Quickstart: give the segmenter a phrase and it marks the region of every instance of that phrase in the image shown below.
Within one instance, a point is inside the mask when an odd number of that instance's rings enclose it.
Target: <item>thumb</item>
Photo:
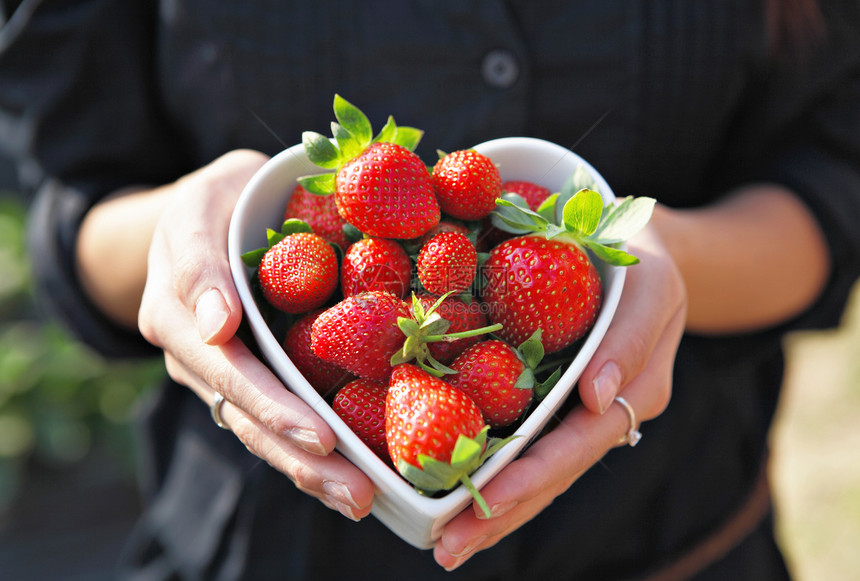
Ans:
[[[203,291],[197,299],[194,308],[194,315],[197,328],[202,340],[206,343],[212,345],[222,344],[235,335],[241,321],[241,306],[236,304],[232,309],[220,288],[210,287]],[[233,298],[235,294],[231,292],[229,297]],[[230,286],[221,288],[232,288],[232,282]]]
[[[186,231],[190,234],[180,252],[191,251],[185,256],[195,256],[193,260],[179,260],[179,272],[173,273],[183,282],[177,285],[186,305],[192,310],[196,326],[202,340],[211,345],[222,344],[234,336],[239,327],[242,317],[242,307],[231,273],[227,252],[227,237],[232,210],[245,184],[267,159],[263,154],[247,150],[238,150],[225,155],[198,171],[193,179],[188,179],[184,185],[193,187],[195,194],[207,197],[202,204],[205,209],[192,217]]]

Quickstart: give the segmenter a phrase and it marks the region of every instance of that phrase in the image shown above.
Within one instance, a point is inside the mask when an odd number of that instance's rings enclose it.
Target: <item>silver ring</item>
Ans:
[[[630,427],[628,431],[625,435],[619,442],[619,445],[627,444],[631,447],[635,447],[642,438],[642,434],[637,430],[636,417],[633,408],[623,397],[616,397],[615,401],[622,405],[626,410],[628,414],[630,423]]]
[[[223,429],[229,429],[223,422],[221,415],[221,407],[225,399],[222,394],[215,392],[214,398],[209,407],[212,419],[217,426]]]

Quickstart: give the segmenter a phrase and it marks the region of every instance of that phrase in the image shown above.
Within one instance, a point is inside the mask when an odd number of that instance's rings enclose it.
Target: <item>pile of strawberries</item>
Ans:
[[[244,255],[245,264],[254,267],[260,305],[285,323],[284,350],[299,370],[367,446],[424,494],[433,494],[463,483],[488,511],[468,476],[509,440],[488,435],[512,431],[534,402],[544,396],[561,375],[559,366],[542,364],[545,353],[568,354],[595,322],[602,300],[602,282],[585,249],[616,266],[638,262],[617,245],[647,223],[654,200],[634,197],[605,208],[587,172],[578,172],[558,194],[530,182],[502,182],[494,161],[471,149],[439,154],[439,160],[430,168],[413,152],[423,134],[415,128],[397,126],[392,117],[375,137],[366,115],[344,99],[335,95],[332,138],[306,131],[302,139],[309,160],[328,171],[299,179],[289,199],[281,231],[268,231],[268,246]]]

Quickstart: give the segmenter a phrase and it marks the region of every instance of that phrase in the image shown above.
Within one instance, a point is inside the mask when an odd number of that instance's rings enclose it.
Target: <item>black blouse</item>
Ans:
[[[831,283],[814,307],[781,327],[738,336],[685,337],[678,354],[672,403],[662,416],[646,424],[640,446],[614,450],[531,523],[449,575],[433,563],[430,554],[406,546],[371,517],[356,525],[305,496],[210,421],[207,408],[187,389],[168,383],[147,414],[149,507],[126,560],[146,563],[153,580],[162,571],[180,571],[189,578],[248,578],[366,578],[379,569],[392,578],[498,579],[622,579],[661,566],[719,525],[750,489],[765,453],[767,435],[782,380],[782,337],[789,330],[835,326],[860,268],[860,55],[860,2],[823,1],[828,36],[777,56],[768,51],[760,2],[736,0],[428,1],[229,1],[23,0],[0,30],[0,134],[2,145],[21,159],[21,179],[34,195],[30,238],[40,295],[51,313],[104,353],[120,357],[154,352],[138,335],[112,327],[85,299],[74,278],[72,252],[79,221],[91,205],[119,186],[169,182],[234,148],[255,148],[271,155],[299,141],[303,129],[328,133],[332,95],[339,93],[363,109],[377,128],[390,113],[401,123],[426,130],[419,153],[430,161],[436,149],[451,150],[501,136],[530,135],[566,145],[590,161],[620,195],[649,195],[675,208],[705,205],[732,187],[752,181],[781,182],[796,191],[814,212],[827,237],[834,265]],[[713,579],[775,579],[786,574],[767,528],[710,571]]]

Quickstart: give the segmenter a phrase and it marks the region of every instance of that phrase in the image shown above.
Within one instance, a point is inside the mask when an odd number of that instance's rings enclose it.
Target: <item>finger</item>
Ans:
[[[655,236],[643,235],[634,251],[640,257],[641,263],[628,268],[624,291],[610,327],[579,380],[579,393],[585,407],[595,413],[602,414],[609,408],[621,387],[640,373],[648,363],[657,344],[665,333],[669,333],[676,346],[682,332],[686,309],[686,296],[681,278],[675,265],[662,250]]]
[[[170,237],[165,237],[167,250],[174,261],[172,276],[177,296],[195,316],[195,323],[203,340],[211,344],[219,344],[235,334],[241,319],[242,307],[232,279],[227,256],[227,238],[230,218],[237,199],[247,182],[268,158],[261,153],[248,150],[237,150],[229,153],[177,183],[176,204],[163,227]],[[194,211],[183,211],[189,204],[193,204]]]
[[[459,566],[475,553],[493,545],[547,508],[557,496],[563,493],[612,448],[624,444],[630,431],[639,428],[643,420],[657,415],[665,406],[671,391],[671,364],[649,366],[624,388],[624,395],[633,411],[632,420],[625,406],[615,402],[603,415],[595,414],[583,407],[574,408],[552,432],[537,441],[519,458],[510,464],[480,491],[490,508],[492,515],[488,520],[477,507],[464,511],[448,524],[434,549],[434,556],[440,565],[450,570]],[[676,346],[670,335],[658,342],[654,352],[660,361],[667,352],[672,354]]]
[[[239,340],[234,338],[221,346],[204,345],[194,350],[177,355],[176,351],[165,356],[168,371],[175,380],[190,387],[205,401],[211,400],[211,390],[221,393],[230,403],[258,421],[268,431],[280,438],[285,439],[313,454],[324,455],[332,453],[337,441],[336,435],[322,418],[305,402],[286,388]]]
[[[370,513],[374,494],[373,484],[361,471],[336,452],[325,457],[312,454],[269,432],[264,425],[225,399],[219,406],[219,414],[224,427],[232,431],[250,452],[264,460],[271,466],[284,474],[303,492],[317,498],[330,508],[338,511],[356,522]],[[213,391],[209,389],[208,400],[212,400]],[[206,389],[193,388],[202,392]]]

